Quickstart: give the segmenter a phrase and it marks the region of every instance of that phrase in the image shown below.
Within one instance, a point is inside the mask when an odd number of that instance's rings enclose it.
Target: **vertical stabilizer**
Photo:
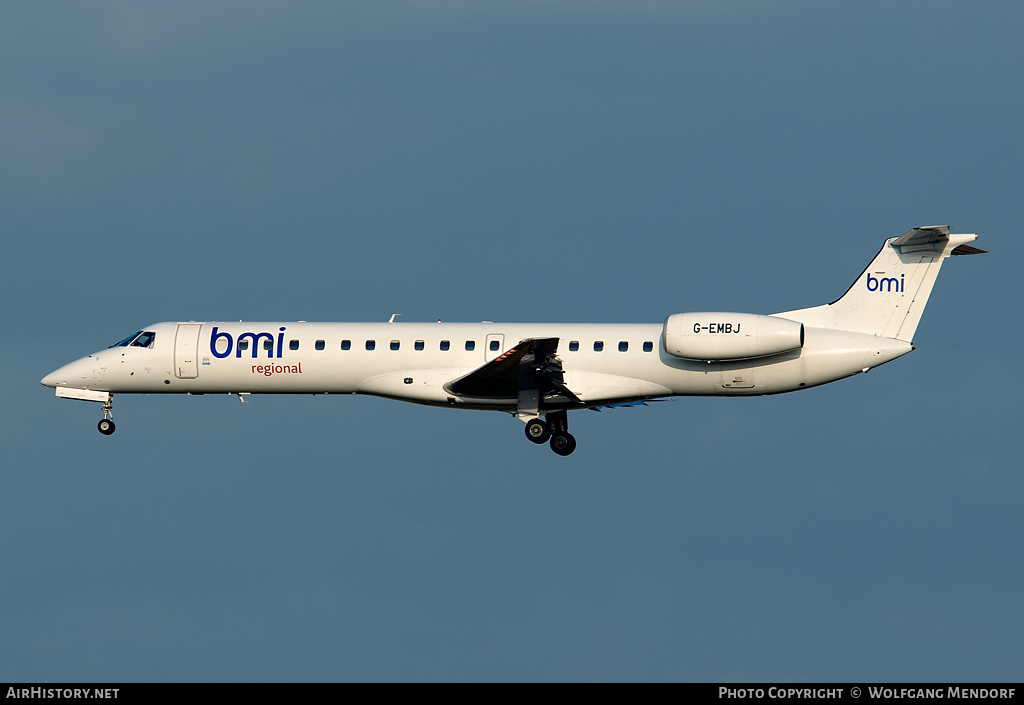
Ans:
[[[806,325],[876,335],[908,342],[912,340],[942,264],[951,255],[976,254],[985,252],[967,244],[978,238],[976,234],[950,234],[948,226],[923,226],[909,231],[900,237],[887,240],[878,254],[844,295],[835,302],[821,306],[776,314],[781,317],[802,322]]]

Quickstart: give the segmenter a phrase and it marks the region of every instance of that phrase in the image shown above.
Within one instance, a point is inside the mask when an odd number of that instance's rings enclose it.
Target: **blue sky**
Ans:
[[[0,37],[0,226],[5,237],[0,292],[9,341],[0,349],[4,510],[0,515],[0,681],[265,680],[1020,680],[1022,609],[1019,321],[1022,68],[1019,3],[630,3],[28,3],[8,9]],[[834,300],[888,238],[918,225],[947,223],[993,254],[947,262],[908,356],[863,376],[799,394],[753,399],[679,399],[645,408],[572,415],[579,450],[567,460],[528,443],[509,416],[426,408],[370,398],[117,397],[113,438],[96,433],[99,406],[56,399],[37,380],[53,369],[158,320],[403,320],[652,322],[685,310],[775,312]]]

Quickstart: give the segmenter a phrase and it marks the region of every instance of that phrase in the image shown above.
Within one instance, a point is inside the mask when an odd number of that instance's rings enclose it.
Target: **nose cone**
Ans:
[[[90,388],[98,382],[103,371],[96,356],[87,356],[66,365],[45,376],[40,381],[43,385],[52,388],[59,387]]]
[[[76,386],[74,382],[80,382],[83,375],[81,369],[82,365],[80,360],[64,366],[48,374],[40,380],[42,385],[52,388],[59,386]]]

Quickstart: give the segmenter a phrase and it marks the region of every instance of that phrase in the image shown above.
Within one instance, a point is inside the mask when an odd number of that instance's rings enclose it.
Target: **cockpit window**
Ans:
[[[130,345],[134,347],[138,347],[151,348],[155,339],[155,332],[149,331],[145,331],[135,339]]]
[[[113,345],[109,346],[110,348],[117,347],[126,347],[130,345],[143,331],[139,331],[134,333],[128,337],[117,343]]]
[[[113,345],[109,346],[110,348],[117,347],[126,347],[130,346],[137,347],[151,348],[156,336],[155,332],[149,331],[139,331]]]

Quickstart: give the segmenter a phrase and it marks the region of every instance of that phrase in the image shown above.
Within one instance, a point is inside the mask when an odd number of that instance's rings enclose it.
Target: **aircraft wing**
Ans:
[[[524,340],[501,355],[464,376],[446,384],[445,389],[451,393],[463,396],[493,398],[516,398],[522,390],[539,389],[541,398],[553,394],[558,394],[578,403],[583,402],[564,385],[561,363],[556,354],[559,338],[539,338]]]

